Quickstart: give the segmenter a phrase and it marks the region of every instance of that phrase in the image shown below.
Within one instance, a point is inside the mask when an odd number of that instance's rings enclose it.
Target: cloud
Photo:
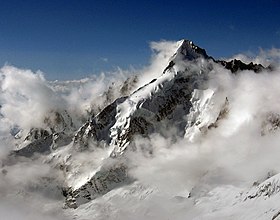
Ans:
[[[104,62],[108,62],[110,60],[108,58],[104,57],[103,57],[100,59]]]
[[[0,101],[2,106],[1,110],[1,114],[12,124],[17,124],[25,128],[37,127],[41,127],[42,125],[43,118],[50,109],[65,108],[65,102],[59,98],[52,89],[48,86],[46,81],[43,76],[41,72],[34,73],[29,70],[22,70],[12,66],[5,66],[0,70],[1,84],[1,94]]]
[[[274,48],[266,50],[260,48],[258,54],[251,53],[243,54],[238,54],[228,59],[228,60],[233,59],[237,59],[241,60],[246,63],[250,63],[251,62],[261,64],[266,67],[272,64],[274,66],[278,67],[280,62],[280,49],[276,48]]]
[[[21,220],[35,220],[39,219],[46,220],[64,220],[66,219],[62,216],[58,214],[51,214],[45,215],[44,213],[40,213],[40,207],[31,207],[27,208],[23,201],[18,202],[12,201],[6,202],[8,201],[0,201],[0,212],[1,212],[0,216],[2,219],[9,220],[16,220],[14,219]]]

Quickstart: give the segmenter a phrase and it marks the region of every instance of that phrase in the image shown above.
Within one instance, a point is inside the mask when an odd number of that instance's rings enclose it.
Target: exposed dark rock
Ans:
[[[117,108],[116,110],[117,105],[123,102],[128,98],[126,97],[122,97],[117,99],[112,103],[103,109],[99,114],[92,118],[86,123],[81,127],[74,137],[74,144],[80,146],[82,150],[83,149],[87,149],[88,145],[92,139],[99,141],[103,140],[107,142],[108,143],[110,143],[111,139],[109,135],[109,130],[116,120]]]
[[[226,98],[225,103],[220,112],[216,121],[210,125],[209,125],[207,129],[216,128],[217,128],[219,123],[222,119],[226,118],[229,112],[229,103],[228,98]]]
[[[280,184],[278,175],[270,178],[265,181],[257,186],[256,189],[251,192],[250,192],[248,196],[246,196],[245,200],[250,199],[254,199],[260,197],[270,197],[280,192]]]
[[[128,178],[126,165],[122,164],[115,165],[108,167],[104,168],[98,172],[85,184],[78,189],[74,190],[72,188],[64,189],[63,193],[66,197],[65,205],[71,208],[76,208],[80,205],[105,194],[111,190],[124,184],[125,180],[128,183],[130,180]]]
[[[132,141],[134,136],[136,135],[140,135],[144,137],[146,137],[154,131],[155,129],[154,125],[143,117],[131,117],[130,126],[126,129],[124,133],[118,133],[115,144],[116,144],[116,148],[114,150],[111,154],[111,157],[116,157],[118,156],[123,152],[118,149],[125,149],[125,145]]]
[[[120,90],[120,92],[122,96],[128,96],[132,91],[135,87],[135,86],[138,81],[138,77],[136,76],[132,77],[130,77],[126,80],[125,81],[122,86]]]
[[[220,64],[233,73],[234,73],[245,70],[251,70],[257,73],[258,73],[264,70],[266,68],[259,64],[255,64],[251,62],[252,63],[246,64],[244,63],[240,60],[235,59],[227,62],[222,60],[214,61]]]
[[[63,146],[70,144],[72,140],[72,133],[75,128],[73,124],[72,119],[66,110],[62,112],[52,111],[44,120],[45,129],[41,128],[32,128],[24,139],[25,146],[18,150],[15,150],[13,154],[17,156],[21,156],[30,157],[36,153],[43,154],[47,154],[56,149]],[[14,137],[17,138],[18,134]]]
[[[40,128],[32,128],[28,134],[25,138],[24,140],[27,141],[32,141],[46,138],[46,137],[50,136],[50,132],[44,129]]]
[[[69,135],[64,132],[60,132],[58,133],[54,133],[53,136],[52,150],[55,150],[60,147],[70,144],[72,141],[72,135]]]
[[[178,49],[175,55],[175,57],[179,54],[180,54],[184,56],[180,58],[183,60],[186,60],[191,61],[200,58],[209,59],[213,59],[212,57],[208,56],[205,49],[203,49],[193,44],[193,42],[188,40],[183,40],[181,45]]]
[[[264,120],[261,125],[261,134],[262,136],[267,134],[271,132],[273,132],[279,129],[280,127],[280,115],[277,113],[271,112],[266,115]]]
[[[15,155],[18,156],[32,157],[35,153],[49,153],[52,142],[52,135],[49,135],[44,137],[35,139],[29,144],[26,146],[18,150],[14,151]]]

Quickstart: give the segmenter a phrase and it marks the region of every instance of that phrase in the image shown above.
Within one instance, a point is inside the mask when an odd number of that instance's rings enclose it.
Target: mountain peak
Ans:
[[[172,59],[174,61],[178,59],[185,60],[194,60],[198,58],[203,58],[208,59],[210,58],[207,54],[205,50],[195,45],[191,40],[184,39],[178,42],[179,46],[177,50]]]
[[[178,45],[176,51],[172,57],[170,58],[168,66],[167,66],[163,72],[164,73],[169,69],[173,67],[176,63],[183,61],[192,61],[201,58],[206,59],[210,59],[215,60],[210,56],[208,56],[205,50],[195,45],[191,40],[184,39],[179,41],[178,40],[177,45]]]
[[[233,73],[244,70],[251,70],[255,72],[260,72],[265,69],[271,70],[271,66],[266,68],[260,64],[255,64],[251,62],[251,63],[247,64],[243,62],[240,60],[236,60],[236,59],[229,61],[220,60],[216,60],[212,57],[207,54],[205,49],[201,48],[200,47],[195,45],[191,40],[184,39],[179,41],[178,42],[178,49],[177,49],[175,54],[171,57],[169,65],[165,70],[168,69],[173,66],[176,62],[181,61],[185,61],[189,60],[190,61],[195,60],[199,58],[202,58],[214,61],[216,63],[220,64],[225,68],[229,70]]]

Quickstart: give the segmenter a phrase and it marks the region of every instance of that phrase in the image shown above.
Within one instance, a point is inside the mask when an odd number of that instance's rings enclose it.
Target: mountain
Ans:
[[[136,79],[125,81],[120,93],[125,95],[112,101],[96,114],[92,114],[84,124],[78,128],[74,124],[69,113],[65,110],[61,111],[53,111],[44,119],[44,128],[32,128],[25,137],[21,137],[21,129],[13,134],[17,142],[18,148],[11,153],[8,160],[16,162],[19,157],[35,158],[40,156],[44,156],[44,162],[50,164],[54,170],[60,170],[64,175],[63,183],[59,187],[65,199],[65,206],[79,210],[89,209],[90,205],[95,205],[94,201],[103,198],[113,198],[117,189],[125,189],[119,193],[139,193],[143,199],[146,192],[148,196],[152,191],[141,185],[138,179],[130,172],[134,167],[130,157],[135,153],[140,152],[148,157],[157,157],[157,150],[147,144],[153,140],[155,134],[162,136],[167,140],[172,139],[171,143],[176,143],[182,141],[193,145],[207,139],[207,133],[214,133],[229,117],[230,112],[235,110],[232,106],[235,100],[228,97],[229,93],[215,85],[213,78],[217,77],[219,71],[223,71],[220,77],[238,77],[243,74],[268,74],[273,69],[252,63],[247,64],[235,59],[230,61],[216,60],[207,54],[205,50],[195,45],[192,41],[186,40],[177,41],[177,47],[167,66],[159,72],[158,77],[130,92],[134,87]],[[226,209],[231,208],[232,216],[238,216],[234,210],[239,208],[250,207],[252,201],[262,198],[268,199],[279,192],[279,174],[272,172],[262,180],[258,181],[250,188],[242,189],[228,185],[217,186],[206,192],[205,183],[214,182],[213,176],[209,177],[207,171],[196,185],[188,192],[188,196],[175,196],[176,201],[191,201],[206,210],[214,210],[213,204]],[[272,112],[265,112],[262,118],[262,126],[259,132],[261,136],[268,136],[279,128],[279,114]],[[94,162],[85,155],[100,155],[101,159]],[[272,219],[277,219],[280,213],[275,209],[268,211],[273,214]],[[212,219],[216,215],[209,214],[208,218],[203,211],[203,219]],[[139,146],[139,140],[149,140],[144,144]],[[224,216],[223,211],[218,208],[215,212]],[[82,160],[78,161],[79,155],[84,155]],[[213,197],[208,197],[208,193],[212,193]],[[202,200],[207,197],[210,201]],[[222,202],[218,200],[226,197]],[[247,219],[257,219],[252,217]],[[240,190],[242,193],[239,197]]]
[[[196,46],[191,41],[183,40],[179,43],[179,47],[160,77],[153,79],[147,84],[141,87],[128,96],[119,98],[105,108],[88,122],[78,130],[74,138],[74,144],[79,148],[85,149],[91,140],[103,141],[109,146],[114,146],[109,157],[120,157],[127,149],[133,141],[134,136],[139,135],[146,137],[153,133],[158,132],[165,128],[168,124],[175,125],[180,129],[184,130],[186,126],[186,122],[182,118],[189,113],[192,105],[191,100],[192,93],[195,89],[199,89],[199,81],[203,81],[211,66],[201,67],[202,72],[189,74],[187,69],[181,69],[180,62],[193,62],[193,65],[201,65],[199,59],[211,59],[204,50]],[[113,179],[113,184],[102,178],[96,179],[96,174],[80,188],[73,191],[70,189],[67,193],[67,202],[71,201],[70,206],[76,207],[77,199],[79,200],[78,204],[86,202],[109,191],[121,182],[128,178],[125,165],[121,164],[114,168],[110,168],[110,171],[106,170],[104,174],[97,173],[98,177],[101,175],[110,175],[106,178]]]

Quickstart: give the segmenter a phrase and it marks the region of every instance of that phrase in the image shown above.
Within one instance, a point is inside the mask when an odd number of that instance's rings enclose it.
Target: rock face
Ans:
[[[204,134],[210,129],[217,127],[219,123],[227,115],[229,102],[226,96],[221,97],[217,100],[215,91],[207,88],[206,83],[216,64],[236,74],[243,70],[248,70],[259,72],[265,69],[261,64],[246,64],[239,60],[225,61],[216,60],[207,54],[205,50],[197,46],[188,40],[178,41],[178,47],[168,64],[159,74],[159,76],[130,94],[129,92],[137,81],[136,77],[128,79],[120,89],[120,94],[124,96],[118,98],[104,108],[97,114],[91,116],[85,124],[78,129],[75,128],[67,111],[53,111],[44,120],[45,128],[32,128],[20,148],[13,153],[18,156],[31,157],[35,154],[48,154],[72,143],[69,152],[65,157],[68,164],[71,159],[71,152],[85,152],[93,147],[108,150],[109,160],[113,158],[116,162],[107,164],[103,163],[87,178],[77,187],[66,184],[63,193],[66,198],[66,206],[76,208],[80,205],[105,194],[115,188],[134,180],[128,175],[126,163],[123,159],[128,149],[133,150],[133,141],[135,136],[149,137],[152,133],[161,133],[165,130],[174,127],[180,131],[179,135],[192,142],[200,135]],[[270,118],[264,126],[269,130],[275,130],[279,123],[278,115],[275,120]],[[62,167],[67,176],[71,168],[56,164],[55,167]],[[106,94],[107,100],[111,100],[110,89]],[[215,99],[215,108],[212,106]]]
[[[25,142],[29,142],[27,145],[22,148],[18,150],[15,151],[15,155],[28,157],[33,156],[34,153],[46,153],[50,152],[50,147],[52,143],[52,136],[47,130],[41,129],[31,129],[29,133],[25,139]]]
[[[21,144],[20,149],[14,151],[14,155],[19,156],[31,157],[35,154],[47,154],[56,149],[71,143],[72,139],[73,132],[75,129],[72,120],[67,111],[57,112],[58,111],[53,111],[46,117],[44,121],[45,127],[43,128],[32,128],[24,139],[23,143]],[[15,134],[16,139],[20,132],[19,132]]]
[[[263,122],[261,126],[261,135],[265,135],[271,132],[273,132],[279,129],[280,127],[280,115],[278,113],[270,112],[265,116],[265,120]]]
[[[104,167],[94,175],[91,179],[78,189],[74,189],[70,188],[64,190],[64,195],[66,196],[66,200],[65,205],[71,208],[77,208],[78,206],[98,197],[103,195],[111,190],[124,184],[129,183],[129,179],[128,179],[126,166],[123,164],[119,164],[117,165],[105,168]]]
[[[198,88],[199,82],[206,76],[199,71],[193,74],[188,71],[188,67],[181,70],[176,63],[191,62],[196,65],[198,59],[213,59],[207,55],[205,50],[194,45],[190,40],[182,40],[179,47],[160,77],[143,86],[129,96],[119,98],[105,108],[82,127],[80,129],[75,136],[74,142],[86,147],[91,138],[95,139],[99,141],[104,141],[108,144],[112,144],[116,146],[112,155],[117,155],[122,153],[126,146],[135,134],[147,135],[155,131],[155,124],[165,119],[181,121],[180,116],[187,114],[191,106],[190,100],[193,90]],[[207,72],[212,67],[208,66],[205,70],[204,66],[201,70]],[[178,114],[178,111],[182,112],[184,114]]]
[[[239,60],[235,59],[228,62],[224,61],[215,61],[225,67],[227,69],[231,70],[232,73],[235,73],[239,71],[247,70],[251,70],[257,73],[258,73],[264,70],[265,68],[260,64],[256,64],[252,63],[246,64]]]
[[[270,174],[269,172],[267,179],[260,184],[257,183],[253,184],[257,186],[255,187],[248,192],[246,197],[245,200],[248,199],[255,199],[259,197],[266,197],[264,198],[270,197],[280,192],[280,174]]]

